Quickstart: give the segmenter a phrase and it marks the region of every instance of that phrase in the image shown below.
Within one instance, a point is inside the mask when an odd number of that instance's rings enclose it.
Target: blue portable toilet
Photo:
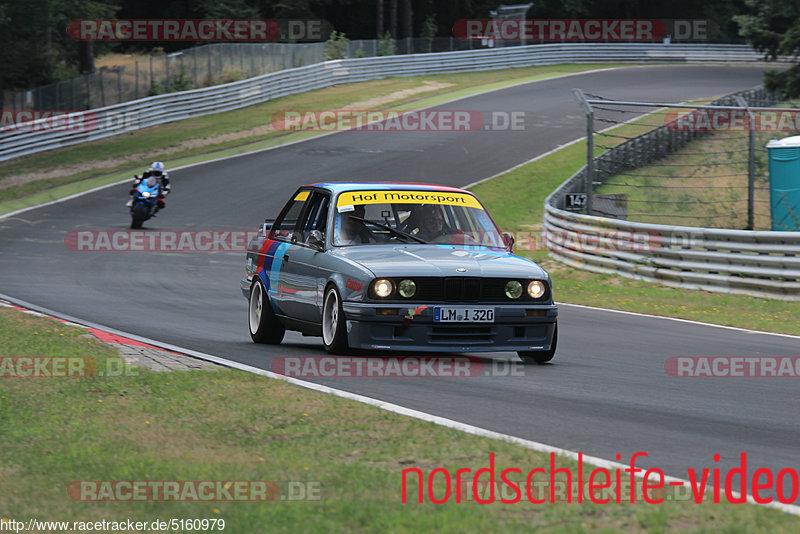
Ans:
[[[800,231],[800,136],[794,136],[778,140],[774,139],[767,144],[769,164],[769,172],[771,219],[771,230],[776,231]]]

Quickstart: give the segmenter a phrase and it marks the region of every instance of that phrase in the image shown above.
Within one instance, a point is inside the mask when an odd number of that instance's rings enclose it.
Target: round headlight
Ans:
[[[528,284],[527,291],[530,297],[537,299],[543,296],[545,292],[546,288],[544,283],[540,281],[536,280],[532,281]]]
[[[406,279],[399,282],[398,287],[398,291],[401,296],[405,298],[410,298],[414,296],[416,292],[416,283],[412,280]]]
[[[523,289],[522,285],[519,281],[513,280],[506,283],[504,291],[506,295],[509,299],[516,299],[522,295]]]
[[[379,297],[384,298],[389,296],[392,292],[394,288],[391,280],[383,279],[377,279],[373,284],[373,289],[375,294]]]

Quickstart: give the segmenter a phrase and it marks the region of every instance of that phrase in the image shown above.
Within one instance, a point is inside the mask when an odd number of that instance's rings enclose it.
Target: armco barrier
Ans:
[[[586,63],[715,62],[754,62],[762,60],[762,56],[745,45],[699,45],[627,43],[623,44],[596,43],[552,44],[464,51],[335,60],[271,73],[241,81],[205,88],[154,96],[90,111],[95,122],[89,128],[61,129],[43,127],[44,118],[18,127],[0,129],[0,161],[51,149],[74,145],[177,120],[237,109],[286,95],[346,83],[396,76],[409,76],[449,72],[470,71],[562,63]]]
[[[544,209],[544,241],[551,257],[571,266],[596,272],[614,273],[631,278],[660,283],[670,286],[796,301],[800,300],[800,232],[748,231],[651,224],[581,214],[563,210],[566,193],[583,192],[585,166],[546,198]],[[622,153],[632,148],[624,145],[640,143],[640,137],[647,136],[670,143],[670,151],[675,151],[689,141],[689,137],[676,140],[658,133],[668,127],[661,126],[604,153],[594,160],[609,162],[622,158]],[[764,105],[765,93],[759,90],[738,93],[751,105]],[[649,155],[638,164],[645,165],[665,152],[651,149],[642,153]],[[722,105],[730,100],[730,96],[713,102]]]

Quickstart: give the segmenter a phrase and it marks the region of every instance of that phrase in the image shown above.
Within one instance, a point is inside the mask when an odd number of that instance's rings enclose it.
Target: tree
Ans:
[[[800,50],[800,3],[793,1],[769,0],[747,0],[746,5],[753,13],[734,17],[740,26],[740,34],[757,50],[764,53],[766,61],[774,61],[780,56],[792,56],[796,61]],[[781,71],[772,70],[765,73],[764,82],[767,89],[780,91],[784,97],[789,98],[800,96],[800,65],[796,64],[789,69]]]
[[[260,14],[259,9],[250,5],[244,0],[201,0],[197,3],[202,12],[204,18],[225,19],[250,19],[259,18]]]

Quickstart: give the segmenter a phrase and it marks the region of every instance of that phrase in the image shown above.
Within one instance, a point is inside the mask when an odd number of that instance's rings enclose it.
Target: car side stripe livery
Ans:
[[[274,311],[278,312],[275,299],[278,289],[277,290],[280,277],[280,271],[286,251],[291,245],[270,239],[266,239],[259,250],[258,255],[256,275],[261,279],[265,287]]]

